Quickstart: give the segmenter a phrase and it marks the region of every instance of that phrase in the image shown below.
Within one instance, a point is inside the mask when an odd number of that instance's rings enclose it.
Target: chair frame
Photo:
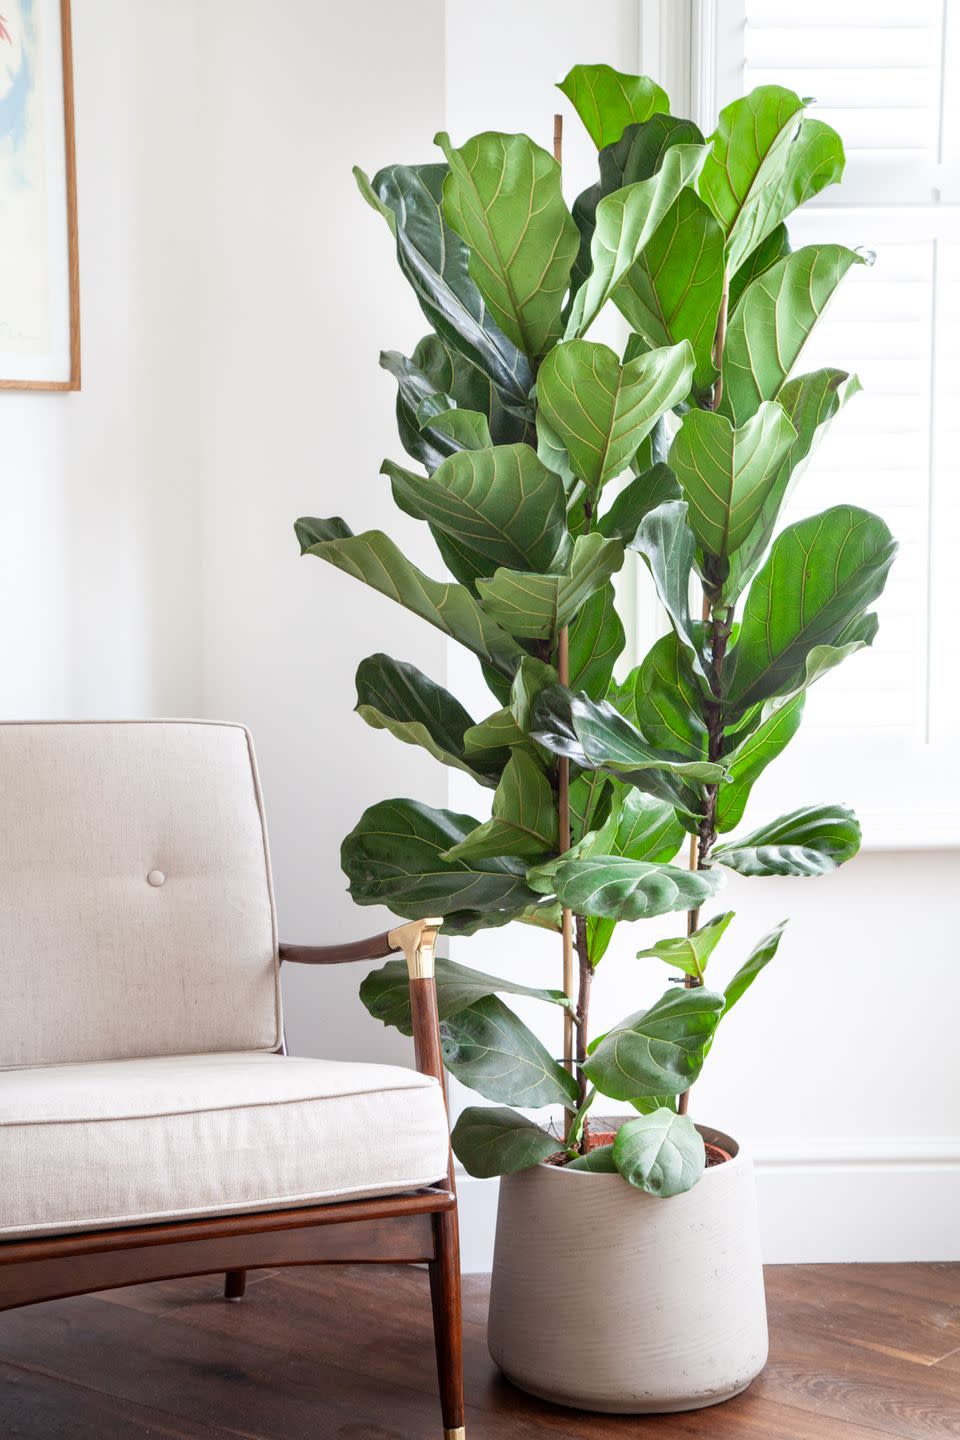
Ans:
[[[224,1272],[226,1299],[242,1299],[247,1269],[334,1263],[427,1264],[429,1271],[444,1440],[465,1440],[458,1209],[451,1157],[445,1182],[407,1193],[312,1206],[0,1242],[0,1311],[40,1302],[153,1281]],[[279,945],[280,961],[321,965],[382,958],[402,951],[408,967],[416,1069],[437,1079],[446,1099],[434,970],[435,943],[440,920],[415,921],[361,941],[328,946]]]

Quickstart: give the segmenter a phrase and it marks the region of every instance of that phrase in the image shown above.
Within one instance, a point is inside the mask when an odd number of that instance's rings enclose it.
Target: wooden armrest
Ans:
[[[381,958],[402,950],[406,959],[410,978],[428,978],[434,974],[435,939],[443,919],[425,919],[411,922],[363,940],[325,946],[300,945],[281,942],[279,946],[279,959],[294,963],[317,964],[333,964]]]
[[[365,940],[329,946],[306,946],[280,943],[279,958],[296,963],[327,964],[381,958],[395,952],[403,952],[409,976],[416,1066],[420,1072],[434,1076],[444,1089],[444,1080],[435,979],[435,948],[437,935],[442,919],[430,919],[410,922]]]

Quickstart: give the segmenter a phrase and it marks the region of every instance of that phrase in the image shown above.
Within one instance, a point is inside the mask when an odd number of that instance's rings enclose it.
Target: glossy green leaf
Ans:
[[[566,1008],[569,1004],[562,991],[530,987],[460,965],[438,955],[435,962],[435,978],[439,1019],[443,1020],[468,1007],[478,1000],[494,994],[513,994],[536,999]],[[360,999],[373,1017],[407,1035],[413,1034],[409,978],[406,960],[393,959],[369,974],[360,985]]]
[[[620,921],[649,918],[674,911],[696,908],[716,892],[722,880],[714,871],[693,871],[667,865],[658,865],[614,855],[595,855],[573,861],[561,859],[546,882],[561,904],[575,913]],[[542,883],[534,870],[527,878],[535,889]]]
[[[661,414],[688,396],[692,375],[692,352],[686,343],[651,351],[621,367],[616,354],[605,345],[574,339],[552,349],[538,372],[537,390],[539,409],[567,450],[576,475],[596,493],[607,480],[622,473]]]
[[[669,462],[687,502],[687,521],[702,549],[723,561],[749,537],[764,504],[776,482],[783,461],[797,435],[782,407],[775,402],[765,403],[737,430],[725,415],[694,409],[685,414],[669,451]]]
[[[860,848],[861,834],[859,823],[851,810],[837,805],[813,805],[796,810],[748,834],[715,847],[712,854],[717,862],[746,876],[814,876],[829,872],[854,856]]]
[[[804,103],[795,93],[775,85],[759,87],[723,109],[699,183],[699,192],[723,226],[727,239],[728,264],[734,272],[767,235],[796,208],[842,176],[843,152],[839,137],[826,124],[802,118]]]
[[[804,463],[841,407],[861,389],[858,378],[840,370],[825,369],[797,377],[783,385],[778,395],[778,401],[796,431],[796,437],[782,462],[776,481],[770,489],[749,535],[729,558],[729,573],[722,586],[721,599],[724,606],[734,603],[761,563],[772,539],[779,514],[801,472]]]
[[[436,138],[451,167],[443,187],[444,217],[469,248],[469,272],[500,328],[527,357],[536,358],[543,354],[561,333],[560,313],[579,243],[577,229],[563,199],[559,164],[527,136],[485,132],[456,149],[443,131]]]
[[[536,760],[522,749],[515,749],[511,756],[494,795],[492,818],[478,827],[463,840],[442,854],[444,860],[471,860],[502,855],[534,859],[557,849],[558,823],[554,792],[547,777]]]
[[[718,792],[715,814],[716,828],[721,832],[728,831],[740,823],[752,786],[769,764],[781,753],[797,731],[802,719],[805,697],[803,692],[787,700],[771,702],[766,706],[760,724],[729,754],[724,756],[724,763],[728,765],[731,781]]]
[[[534,708],[532,736],[553,753],[566,755],[583,768],[603,769],[637,785],[647,770],[658,771],[685,779],[709,783],[723,779],[724,767],[702,760],[688,760],[681,756],[658,750],[649,744],[635,727],[609,702],[593,702],[558,685],[545,688],[538,697]]]
[[[469,1174],[479,1179],[514,1173],[533,1167],[562,1148],[557,1138],[516,1112],[504,1107],[477,1107],[465,1108],[453,1129],[451,1137],[454,1152]]]
[[[596,590],[584,603],[569,623],[568,638],[571,689],[585,693],[592,699],[601,699],[606,696],[616,662],[626,643],[624,628],[617,611],[614,587],[609,582]]]
[[[696,550],[696,541],[688,520],[686,502],[670,501],[660,505],[643,519],[631,548],[641,554],[651,573],[658,594],[693,670],[707,694],[709,690],[706,666],[696,641],[689,611],[689,588]]]
[[[634,545],[639,527],[646,515],[663,503],[681,498],[681,492],[675,476],[665,463],[659,461],[629,481],[620,491],[607,510],[597,521],[597,528],[603,535],[620,538],[628,546]]]
[[[490,573],[502,566],[523,570],[548,570],[562,557],[567,541],[565,495],[559,478],[543,466],[532,448],[521,444],[478,450],[462,450],[444,460],[432,477],[419,476],[386,460],[381,470],[392,479],[395,494],[417,513],[489,561]]]
[[[302,553],[317,556],[396,601],[475,653],[506,676],[512,676],[523,654],[517,642],[488,617],[463,585],[433,581],[409,561],[390,538],[379,531],[367,531],[355,536],[341,518],[320,519],[303,517],[295,525]]]
[[[364,194],[368,187],[381,203],[377,208],[394,216],[398,264],[411,286],[428,321],[446,343],[488,375],[508,405],[524,407],[533,378],[529,363],[518,347],[498,327],[468,269],[469,253],[465,244],[444,221],[442,187],[449,168],[441,163],[411,167],[396,165],[385,167],[369,183],[361,171],[354,170]]]
[[[617,707],[653,745],[691,759],[707,759],[707,731],[703,713],[703,699],[692,673],[687,654],[674,632],[670,631],[656,642],[642,662],[625,679],[614,698]],[[723,785],[720,792],[724,794],[729,786]]]
[[[684,842],[685,832],[678,820],[673,805],[637,790],[616,784],[618,795],[610,816],[601,833],[599,848],[603,852],[639,861],[664,864],[674,858]],[[615,921],[602,917],[589,917],[587,921],[588,954],[595,967],[606,952],[615,929]]]
[[[584,1067],[589,1080],[602,1093],[616,1099],[629,1100],[646,1095],[677,1095],[687,1091],[697,1078],[724,1005],[724,996],[702,987],[671,989],[649,1009],[627,1017],[604,1036],[592,1051]]]
[[[788,526],[776,540],[747,597],[738,639],[725,664],[723,682],[728,703],[742,711],[758,701],[794,690],[804,679],[806,657],[815,646],[843,644],[844,632],[880,594],[897,548],[888,528],[880,518],[856,507],[838,506]]]
[[[729,323],[724,347],[722,410],[740,427],[758,412],[763,402],[776,399],[820,317],[845,274],[853,265],[865,263],[862,257],[845,247],[833,244],[808,245],[785,256],[750,284]]]
[[[585,1171],[593,1173],[617,1173],[617,1169],[614,1159],[614,1144],[596,1147],[569,1162],[565,1168],[574,1171]]]
[[[637,952],[637,958],[658,958],[669,966],[678,968],[684,973],[702,981],[708,960],[730,922],[734,917],[734,912],[728,911],[715,916],[704,925],[690,934],[658,941],[653,946]]]
[[[634,1188],[662,1198],[678,1195],[692,1188],[702,1176],[706,1162],[704,1142],[691,1118],[661,1107],[653,1112],[628,1121],[619,1129],[613,1147],[613,1157],[617,1170]]]
[[[790,253],[791,247],[786,226],[781,223],[764,238],[760,243],[745,259],[729,280],[728,312],[731,317],[749,284],[773,265]]]
[[[667,1109],[674,1113],[678,1113],[677,1096],[648,1096],[644,1097],[634,1097],[629,1103],[637,1112],[643,1115],[653,1114],[657,1110],[663,1108]]]
[[[503,924],[521,910],[538,902],[538,896],[526,885],[523,862],[504,857],[467,862],[447,862],[440,857],[479,825],[472,817],[429,807],[409,799],[392,799],[370,806],[341,844],[341,865],[348,878],[350,894],[358,905],[383,904],[398,915],[413,919],[443,915],[446,932],[468,933],[487,924]]]
[[[469,764],[474,764],[485,771],[498,769],[501,773],[509,759],[514,746],[528,746],[527,736],[519,727],[513,713],[509,707],[503,707],[464,732],[464,755]]]
[[[628,185],[600,200],[597,206],[595,228],[591,242],[591,272],[576,294],[567,322],[566,335],[568,339],[584,335],[606,302],[615,292],[683,188],[695,180],[707,153],[704,147],[696,145],[674,145],[668,150],[658,171],[647,180]]]
[[[527,639],[553,640],[591,595],[605,585],[623,564],[624,550],[621,541],[593,534],[579,537],[574,544],[569,564],[562,574],[532,574],[525,571],[501,568],[488,580],[478,580],[477,587],[484,610],[502,629],[513,635]]]
[[[669,100],[663,89],[648,77],[625,74],[605,64],[575,65],[557,87],[569,98],[598,149],[619,140],[628,124],[646,121],[651,115],[669,110]]]
[[[598,155],[599,180],[579,195],[571,210],[580,235],[580,246],[571,277],[571,300],[592,269],[591,246],[596,224],[596,208],[602,198],[626,186],[650,178],[660,167],[669,148],[679,144],[704,146],[705,142],[701,130],[691,121],[677,118],[665,113],[656,113],[643,122],[629,124],[618,140],[603,146]]]
[[[488,450],[493,444],[486,415],[476,411],[454,407],[441,410],[429,410],[423,418],[428,419],[430,426],[433,431],[451,439],[459,449],[474,450]]]
[[[726,1015],[752,983],[760,972],[776,954],[787,923],[784,919],[755,946],[748,958],[736,973],[725,988],[724,994],[725,1002],[722,1015]]]
[[[441,1022],[441,1046],[444,1065],[460,1082],[489,1099],[529,1107],[558,1104],[573,1108],[577,1098],[577,1081],[549,1053],[528,1027],[496,996],[489,994]]]
[[[468,759],[464,749],[464,735],[474,724],[473,719],[453,696],[412,665],[394,659],[384,654],[375,654],[361,662],[356,675],[357,697],[356,712],[373,728],[386,730],[405,743],[419,745],[444,764],[463,770],[483,785],[496,787],[502,767]]]
[[[613,301],[634,329],[643,335],[651,346],[664,346],[689,341],[694,359],[693,383],[702,391],[714,380],[713,348],[723,293],[725,266],[723,231],[714,216],[692,188],[681,189],[615,292]]]

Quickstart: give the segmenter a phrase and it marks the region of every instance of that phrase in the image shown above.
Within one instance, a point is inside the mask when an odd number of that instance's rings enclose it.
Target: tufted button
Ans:
[[[155,869],[149,872],[146,878],[148,883],[154,887],[161,887],[165,882],[165,876],[162,871]]]

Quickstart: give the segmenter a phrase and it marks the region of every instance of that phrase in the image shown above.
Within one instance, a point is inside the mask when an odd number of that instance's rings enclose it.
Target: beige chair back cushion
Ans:
[[[239,725],[187,721],[0,723],[0,1067],[208,1052],[274,1050],[281,1038],[277,942],[269,862],[258,779],[249,734]]]

